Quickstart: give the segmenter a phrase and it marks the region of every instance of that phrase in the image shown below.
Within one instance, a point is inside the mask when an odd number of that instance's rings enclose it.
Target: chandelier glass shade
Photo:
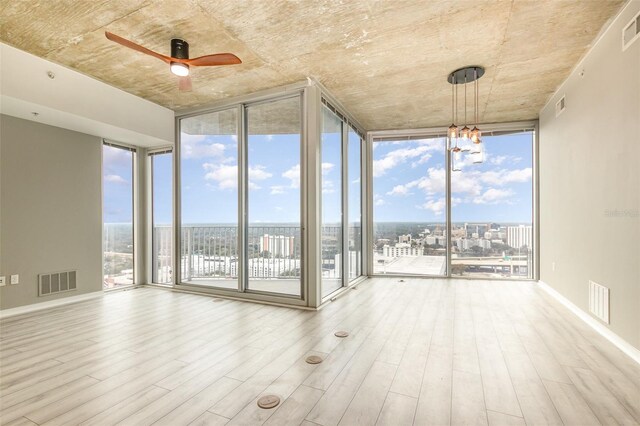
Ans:
[[[454,71],[448,75],[447,80],[452,86],[452,122],[447,131],[448,148],[451,152],[451,162],[453,171],[459,171],[464,163],[463,155],[470,155],[473,163],[482,163],[484,160],[484,150],[482,142],[482,133],[478,126],[478,79],[483,76],[485,71],[483,67],[477,66],[468,66]],[[467,85],[473,82],[473,128],[468,127],[471,123],[467,122]],[[457,122],[458,120],[458,88],[461,84],[464,92],[464,122],[462,128],[458,128]]]

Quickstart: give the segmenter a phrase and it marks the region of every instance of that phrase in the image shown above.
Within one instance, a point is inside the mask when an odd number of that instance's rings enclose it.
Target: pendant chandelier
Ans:
[[[453,171],[460,171],[464,162],[463,155],[470,155],[473,163],[482,163],[484,160],[484,153],[480,130],[478,126],[478,79],[483,76],[485,71],[483,67],[477,66],[468,66],[454,71],[448,75],[447,80],[452,86],[452,123],[447,132],[448,140],[448,148],[451,153],[451,162]],[[469,129],[467,118],[467,85],[473,82],[473,102],[474,113],[473,128]],[[458,87],[463,84],[464,96],[464,121],[463,126],[460,130],[456,123],[458,120]]]

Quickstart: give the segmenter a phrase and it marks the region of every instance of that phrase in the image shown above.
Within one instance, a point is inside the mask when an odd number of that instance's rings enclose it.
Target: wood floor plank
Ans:
[[[49,424],[120,425],[179,424],[284,425],[326,426],[360,424],[398,425],[463,424],[515,425],[556,424],[640,424],[640,366],[531,282],[372,278],[316,312],[227,300],[214,304],[211,297],[146,288],[108,294],[103,297],[17,316],[0,319],[0,424],[17,425]],[[272,393],[281,397],[281,405],[268,411],[257,406],[258,397]],[[304,361],[311,354],[322,356],[324,363],[313,365]],[[344,340],[333,336],[337,329],[351,332]]]
[[[126,418],[145,407],[169,392],[168,390],[153,385],[116,404],[79,424],[85,426],[96,426],[113,425]]]
[[[324,392],[320,390],[302,385],[274,412],[264,424],[266,426],[277,426],[290,424],[292,425],[301,424],[311,410],[322,396]]]
[[[87,376],[84,376],[54,388],[44,390],[40,393],[36,393],[31,397],[20,400],[14,400],[12,406],[6,405],[2,400],[0,414],[0,424],[3,424],[26,415],[37,409],[44,407],[69,395],[75,394],[99,382],[98,380]]]
[[[549,381],[543,381],[545,387],[552,401],[565,425],[599,425],[600,423],[595,415],[586,402],[582,397],[573,384],[568,384]]]
[[[484,399],[482,384],[482,380],[480,374],[454,370],[452,380],[452,403],[451,424],[458,425],[487,425],[488,421]]]
[[[192,422],[188,426],[222,426],[226,425],[229,421],[229,419],[223,417],[209,412],[205,412]]]
[[[623,425],[639,423],[625,408],[620,402],[600,381],[594,372],[590,370],[571,367],[565,367],[568,374],[576,388],[603,425],[616,424]]]
[[[236,380],[227,377],[223,377],[176,408],[153,424],[160,426],[160,425],[171,426],[190,423],[206,412],[207,410],[238,387],[242,383]],[[127,422],[122,423],[127,425]]]
[[[413,424],[417,403],[417,398],[410,397],[405,395],[389,392],[383,406],[377,421],[375,425],[382,426],[409,426]]]
[[[266,395],[276,395],[284,401],[297,390],[304,381],[320,364],[310,364],[306,362],[306,357],[314,355],[326,359],[326,354],[310,351],[297,360],[295,364],[290,367],[266,388],[258,387],[259,393],[252,392],[247,395],[256,396],[247,402],[243,409],[231,419],[230,425],[263,424],[275,411],[273,410],[267,410],[259,408],[257,404],[259,397]],[[240,400],[247,401],[246,397]],[[238,390],[243,387],[241,385]],[[215,412],[215,409],[210,410]]]
[[[523,418],[509,415],[493,411],[487,410],[489,426],[527,426]]]
[[[382,409],[388,393],[389,389],[397,368],[395,365],[377,361],[372,366],[352,400],[342,418],[339,424],[344,426],[353,425],[370,425],[375,424]]]
[[[182,368],[185,364],[175,361],[167,363],[161,359],[156,362],[150,362],[132,368],[107,379],[94,384],[53,403],[26,414],[27,418],[40,424],[58,419],[53,423],[62,424],[70,419],[81,422],[104,410],[100,397],[107,394],[115,404],[129,396],[145,388],[178,369]]]

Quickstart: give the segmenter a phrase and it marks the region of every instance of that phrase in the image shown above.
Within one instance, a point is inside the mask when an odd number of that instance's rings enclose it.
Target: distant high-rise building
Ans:
[[[286,257],[291,256],[294,251],[294,236],[273,235],[265,234],[260,237],[260,250],[269,252],[272,256],[281,256]]]
[[[422,247],[413,247],[409,244],[405,243],[399,243],[394,246],[385,245],[383,248],[383,256],[388,257],[418,256],[424,255],[424,251]]]
[[[400,235],[398,238],[398,243],[411,243],[412,239],[411,233],[406,235]]]

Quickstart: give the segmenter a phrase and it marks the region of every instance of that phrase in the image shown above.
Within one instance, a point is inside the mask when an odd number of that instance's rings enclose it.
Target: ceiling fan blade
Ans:
[[[161,60],[168,64],[171,62],[171,58],[167,56],[158,53],[146,48],[131,41],[109,32],[105,32],[106,38],[112,41],[139,52],[152,56]]]
[[[229,53],[221,53],[215,54],[207,55],[183,61],[187,64],[191,66],[213,66],[228,65],[239,64],[243,62],[237,57],[233,54]]]
[[[187,76],[183,77],[179,77],[178,82],[178,87],[180,91],[184,91],[188,92],[192,90],[192,81],[190,76]]]

